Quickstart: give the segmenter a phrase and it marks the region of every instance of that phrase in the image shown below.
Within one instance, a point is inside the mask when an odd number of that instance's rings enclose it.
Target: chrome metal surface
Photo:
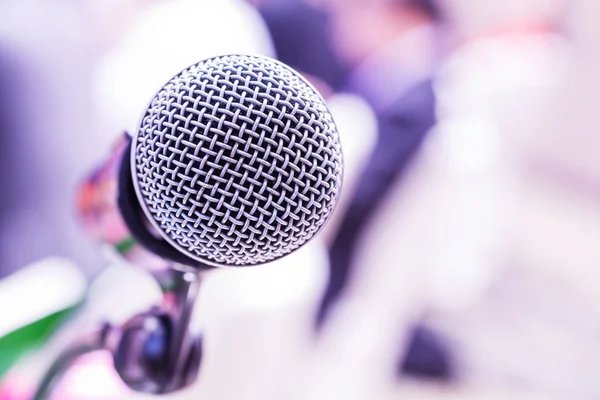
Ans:
[[[192,268],[178,265],[171,269],[155,275],[163,290],[163,300],[160,306],[131,318],[121,329],[121,333],[115,347],[110,349],[114,356],[117,371],[125,383],[135,391],[158,394],[170,393],[185,387],[194,381],[199,368],[201,349],[194,347],[201,344],[201,338],[192,337],[189,330],[190,321],[200,285],[200,273]]]
[[[80,356],[93,351],[106,350],[112,354],[116,370],[124,382],[134,391],[157,394],[164,394],[173,392],[188,386],[195,381],[200,367],[202,351],[202,337],[194,337],[190,334],[189,327],[194,305],[200,285],[200,273],[191,267],[177,266],[156,276],[163,290],[163,299],[161,304],[144,313],[136,315],[120,327],[115,327],[105,324],[97,331],[83,337],[59,356],[45,375],[37,390],[34,400],[47,400],[56,384],[76,359]]]
[[[342,154],[338,132],[324,101],[315,89],[291,68],[269,58],[232,55],[205,60],[184,70],[169,81],[150,102],[134,139],[131,162],[134,185],[142,207],[148,219],[162,236],[181,252],[194,259],[215,266],[248,266],[268,262],[290,253],[311,239],[327,221],[337,203],[342,181]]]

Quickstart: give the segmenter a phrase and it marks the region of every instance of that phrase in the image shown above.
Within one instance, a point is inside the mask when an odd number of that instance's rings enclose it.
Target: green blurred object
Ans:
[[[73,313],[81,307],[83,302],[74,306],[58,311],[12,332],[0,338],[0,381],[9,369],[25,354],[30,351],[41,347]]]
[[[137,243],[133,237],[129,237],[116,244],[116,248],[119,253],[121,254],[125,253],[133,248],[137,245]]]

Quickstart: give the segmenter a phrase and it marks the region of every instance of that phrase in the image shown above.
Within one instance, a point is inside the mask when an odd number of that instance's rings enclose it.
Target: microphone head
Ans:
[[[331,115],[319,93],[294,70],[272,59],[253,56],[231,55],[208,59],[183,70],[162,87],[152,100],[142,118],[132,145],[131,157],[132,175],[137,196],[145,215],[161,236],[176,249],[191,258],[209,266],[249,266],[269,262],[291,253],[310,240],[324,225],[332,213],[339,197],[341,187],[343,163],[339,136]]]

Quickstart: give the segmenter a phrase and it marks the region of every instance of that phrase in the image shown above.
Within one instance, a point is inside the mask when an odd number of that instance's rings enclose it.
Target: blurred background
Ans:
[[[0,399],[29,399],[44,371],[64,346],[101,321],[122,322],[160,300],[161,291],[149,272],[165,267],[164,262],[141,249],[130,237],[116,209],[116,167],[125,132],[133,133],[148,101],[168,79],[185,67],[208,57],[226,54],[257,54],[276,58],[302,73],[322,94],[337,122],[345,156],[344,189],[333,219],[313,243],[283,260],[250,269],[215,271],[205,278],[193,323],[205,338],[205,355],[197,384],[171,398],[192,399],[598,399],[600,393],[600,136],[596,133],[600,118],[600,4],[595,0],[3,0],[0,5]],[[105,353],[83,357],[56,390],[56,399],[116,399],[145,398],[122,385]]]

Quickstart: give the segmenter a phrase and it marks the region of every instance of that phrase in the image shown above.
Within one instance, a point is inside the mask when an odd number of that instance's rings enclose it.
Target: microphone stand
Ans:
[[[59,381],[76,360],[81,356],[94,351],[101,350],[106,348],[106,338],[113,327],[108,324],[104,324],[100,329],[83,337],[77,342],[64,351],[59,355],[45,374],[33,397],[34,400],[48,399]]]
[[[197,269],[176,263],[172,268],[153,274],[160,284],[163,294],[161,304],[135,316],[121,326],[114,326],[108,323],[102,323],[98,329],[81,337],[77,342],[62,352],[54,362],[44,376],[34,395],[33,400],[47,400],[62,377],[79,357],[88,353],[100,350],[108,350],[113,357],[115,368],[124,382],[134,391],[156,394],[170,393],[188,386],[194,382],[198,374],[202,353],[201,336],[193,337],[189,328],[195,302],[198,295],[203,273]]]

